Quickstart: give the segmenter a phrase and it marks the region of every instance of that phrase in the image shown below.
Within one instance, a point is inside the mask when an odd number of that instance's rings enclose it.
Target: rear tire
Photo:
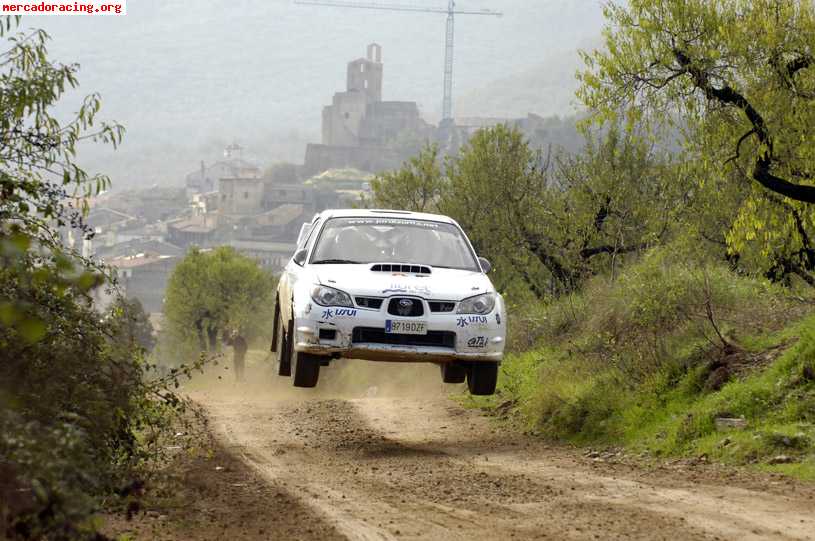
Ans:
[[[291,372],[294,387],[298,387],[311,388],[316,386],[318,381],[322,357],[315,355],[299,352],[295,352],[292,357]]]
[[[272,337],[271,352],[276,353],[280,351],[279,346],[280,339],[279,336],[282,332],[279,301],[276,298],[274,314],[273,331]]]
[[[441,363],[440,368],[443,382],[447,384],[460,384],[465,382],[467,371],[465,367],[459,364],[453,363]]]
[[[468,388],[471,394],[481,396],[490,395],[494,394],[497,382],[499,364],[495,362],[474,362],[468,367],[467,374],[467,380]]]
[[[291,375],[291,361],[293,345],[293,322],[289,321],[286,325],[281,319],[278,324],[279,331],[276,350],[277,350],[277,371],[278,375],[287,377]]]

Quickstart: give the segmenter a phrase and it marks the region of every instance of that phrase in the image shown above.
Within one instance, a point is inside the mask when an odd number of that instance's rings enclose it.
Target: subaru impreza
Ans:
[[[277,287],[272,349],[277,353],[277,374],[291,377],[296,387],[316,387],[321,367],[348,358],[392,362],[438,363],[444,383],[466,383],[472,395],[494,394],[499,364],[503,356],[507,326],[504,302],[487,276],[491,266],[487,260],[477,256],[468,238],[454,220],[445,216],[414,212],[354,209],[325,211],[316,215],[311,222],[302,226],[295,253],[281,274]]]

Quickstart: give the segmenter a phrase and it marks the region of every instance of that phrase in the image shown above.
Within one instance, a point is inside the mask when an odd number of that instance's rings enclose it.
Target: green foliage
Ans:
[[[115,325],[113,337],[121,347],[134,351],[151,352],[156,343],[153,327],[139,299],[127,299],[123,297],[117,297],[110,310]]]
[[[28,321],[39,321],[42,326],[33,337],[28,326],[0,325],[0,412],[0,454],[4,459],[9,490],[28,496],[14,500],[3,499],[3,515],[10,514],[9,535],[25,538],[73,538],[93,531],[85,520],[96,504],[95,497],[125,485],[135,469],[152,453],[155,440],[139,440],[144,430],[158,432],[167,423],[166,412],[183,406],[175,395],[164,390],[163,382],[150,382],[144,377],[150,369],[123,330],[132,329],[132,320],[119,308],[104,317],[94,310],[88,292],[74,285],[59,286],[57,270],[46,262],[30,256],[0,270],[0,299],[24,312]]]
[[[811,333],[812,317],[796,321],[806,310],[789,299],[781,287],[735,275],[723,264],[688,262],[683,254],[667,248],[647,253],[641,261],[627,266],[615,281],[601,276],[589,281],[580,293],[560,298],[536,313],[541,346],[509,356],[502,365],[497,395],[480,403],[494,407],[508,403],[531,429],[548,437],[593,444],[623,444],[661,454],[702,454],[731,463],[760,462],[780,453],[805,459],[813,450],[815,391],[815,337]],[[745,416],[749,429],[720,434],[713,423],[716,416]],[[715,368],[724,366],[732,370],[720,390],[710,386]],[[767,359],[778,357],[778,347],[800,336],[799,342],[764,369]],[[808,476],[810,470],[800,467],[791,469]],[[726,436],[734,443],[719,445]]]
[[[612,126],[600,136],[588,133],[585,147],[579,155],[559,157],[554,176],[558,187],[563,193],[563,213],[557,217],[565,234],[562,243],[569,248],[572,265],[579,269],[580,276],[588,276],[600,273],[614,274],[615,269],[622,265],[631,254],[635,255],[651,247],[663,244],[682,234],[683,225],[690,212],[688,198],[693,189],[693,184],[667,153],[635,134],[621,132],[616,126]]]
[[[551,195],[547,189],[546,164],[541,154],[531,149],[518,130],[501,125],[476,132],[462,149],[459,158],[448,163],[449,188],[439,206],[441,211],[457,220],[467,233],[479,254],[491,259],[495,270],[494,280],[499,288],[504,290],[519,282],[540,297],[545,295],[548,279],[553,276],[562,284],[571,280],[558,254],[549,250],[547,224],[551,211],[549,202]]]
[[[796,326],[795,333],[800,336],[798,343],[789,349],[766,370],[754,373],[743,379],[733,381],[716,393],[686,396],[679,395],[675,400],[684,399],[689,405],[682,415],[665,419],[652,427],[648,444],[658,452],[665,453],[681,452],[690,453],[702,453],[728,463],[753,463],[765,461],[780,453],[801,460],[801,466],[805,465],[810,455],[809,469],[797,467],[799,474],[812,476],[815,472],[810,458],[815,451],[813,443],[815,436],[815,379],[810,375],[815,357],[815,337],[812,333],[813,318],[809,317]],[[720,416],[744,417],[748,428],[722,433],[716,430],[714,419]]]
[[[46,44],[49,35],[40,29],[27,34],[9,35],[16,22],[8,16],[0,27],[0,37],[6,37],[9,48],[0,55],[0,63],[4,68],[0,76],[0,107],[5,113],[0,119],[0,131],[3,135],[0,145],[0,219],[23,219],[25,225],[41,229],[42,238],[50,240],[48,220],[55,220],[59,226],[81,218],[68,198],[73,197],[80,206],[84,204],[82,197],[101,191],[109,185],[109,179],[103,175],[91,176],[76,164],[76,148],[79,143],[87,140],[118,145],[125,130],[120,125],[101,122],[97,118],[101,103],[99,95],[90,95],[84,100],[74,118],[64,124],[51,115],[52,107],[67,91],[77,87],[78,64],[66,65],[49,62]]]
[[[723,229],[712,237],[718,242],[726,239],[731,258],[751,270],[758,270],[780,280],[794,273],[814,286],[815,255],[811,239],[815,231],[815,176],[815,107],[815,58],[811,47],[815,39],[815,8],[811,2],[763,0],[633,0],[625,6],[613,3],[606,7],[605,49],[584,55],[587,68],[581,75],[580,99],[594,114],[594,122],[624,121],[629,128],[659,135],[678,129],[684,135],[686,167],[699,183],[699,208],[710,205],[728,211],[716,213]]]
[[[413,210],[431,210],[450,215],[462,225],[479,253],[492,261],[495,269],[493,278],[500,289],[519,302],[535,297],[540,299],[575,290],[587,276],[611,271],[629,256],[669,239],[687,211],[686,200],[691,187],[684,174],[662,153],[635,136],[612,128],[600,137],[590,137],[582,154],[576,156],[558,155],[554,161],[533,149],[519,130],[502,125],[475,132],[456,159],[447,159],[445,178],[438,167],[437,148],[429,147],[400,170],[380,177],[373,182],[374,206]]]
[[[88,140],[118,145],[124,132],[122,126],[100,122],[97,117],[101,103],[98,94],[86,97],[74,118],[64,123],[51,115],[53,105],[70,89],[76,88],[78,65],[65,65],[49,62],[46,44],[48,36],[43,30],[13,34],[20,20],[5,16],[0,21],[0,38],[6,38],[8,48],[0,54],[0,108],[4,113],[0,118],[0,255],[8,265],[26,267],[27,263],[20,263],[31,254],[44,262],[44,266],[35,273],[39,279],[52,280],[60,290],[75,285],[86,291],[99,283],[98,276],[84,264],[74,260],[60,245],[55,226],[70,225],[81,228],[85,196],[101,191],[109,185],[109,179],[102,175],[91,176],[76,164],[76,148],[80,142]],[[24,339],[35,340],[41,337],[46,323],[32,317],[26,306],[0,299],[0,316],[4,325],[14,326]]]
[[[438,202],[446,184],[439,166],[439,150],[437,145],[427,145],[417,155],[406,162],[400,170],[383,173],[372,180],[371,185],[373,195],[370,205],[377,208],[409,210],[419,212],[434,212],[437,208]]]
[[[100,98],[94,94],[85,99],[74,117],[62,122],[51,114],[58,100],[77,85],[77,66],[50,63],[45,45],[49,36],[41,31],[10,35],[20,19],[4,18],[0,20],[0,37],[6,38],[7,50],[0,54],[0,180],[0,481],[0,538],[67,539],[97,538],[91,516],[105,495],[127,492],[144,461],[158,450],[158,437],[170,424],[170,412],[184,410],[184,403],[167,388],[177,380],[150,378],[138,344],[149,347],[143,312],[121,300],[111,314],[100,314],[93,305],[92,292],[104,282],[107,270],[68,251],[60,242],[60,228],[71,226],[92,237],[83,220],[87,197],[109,186],[107,176],[87,174],[76,162],[76,150],[83,140],[119,145],[124,130],[119,125],[99,122]]]
[[[217,350],[219,337],[225,331],[235,331],[249,339],[269,336],[273,319],[273,296],[275,288],[275,278],[263,269],[253,260],[239,254],[232,248],[221,247],[211,251],[192,250],[176,267],[168,283],[165,305],[165,313],[169,333],[181,351],[189,355],[195,352]]]

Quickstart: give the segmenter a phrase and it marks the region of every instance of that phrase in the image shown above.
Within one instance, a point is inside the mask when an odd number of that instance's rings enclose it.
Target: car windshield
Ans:
[[[311,264],[348,263],[402,263],[476,271],[478,267],[474,256],[460,229],[453,224],[422,220],[391,218],[335,218],[327,221],[316,244],[311,260]]]

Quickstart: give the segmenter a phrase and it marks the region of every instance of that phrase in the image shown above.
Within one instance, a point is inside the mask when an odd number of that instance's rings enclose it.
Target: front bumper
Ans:
[[[500,305],[487,316],[466,315],[453,313],[429,313],[417,318],[402,318],[388,314],[385,309],[377,310],[358,308],[327,308],[308,302],[301,310],[295,310],[295,351],[326,356],[352,358],[375,361],[412,362],[501,361],[503,357],[506,331],[506,321]],[[401,344],[382,343],[378,335],[383,333],[386,319],[397,319],[426,321],[428,333],[438,338],[439,344]],[[407,342],[412,338],[404,337]]]

